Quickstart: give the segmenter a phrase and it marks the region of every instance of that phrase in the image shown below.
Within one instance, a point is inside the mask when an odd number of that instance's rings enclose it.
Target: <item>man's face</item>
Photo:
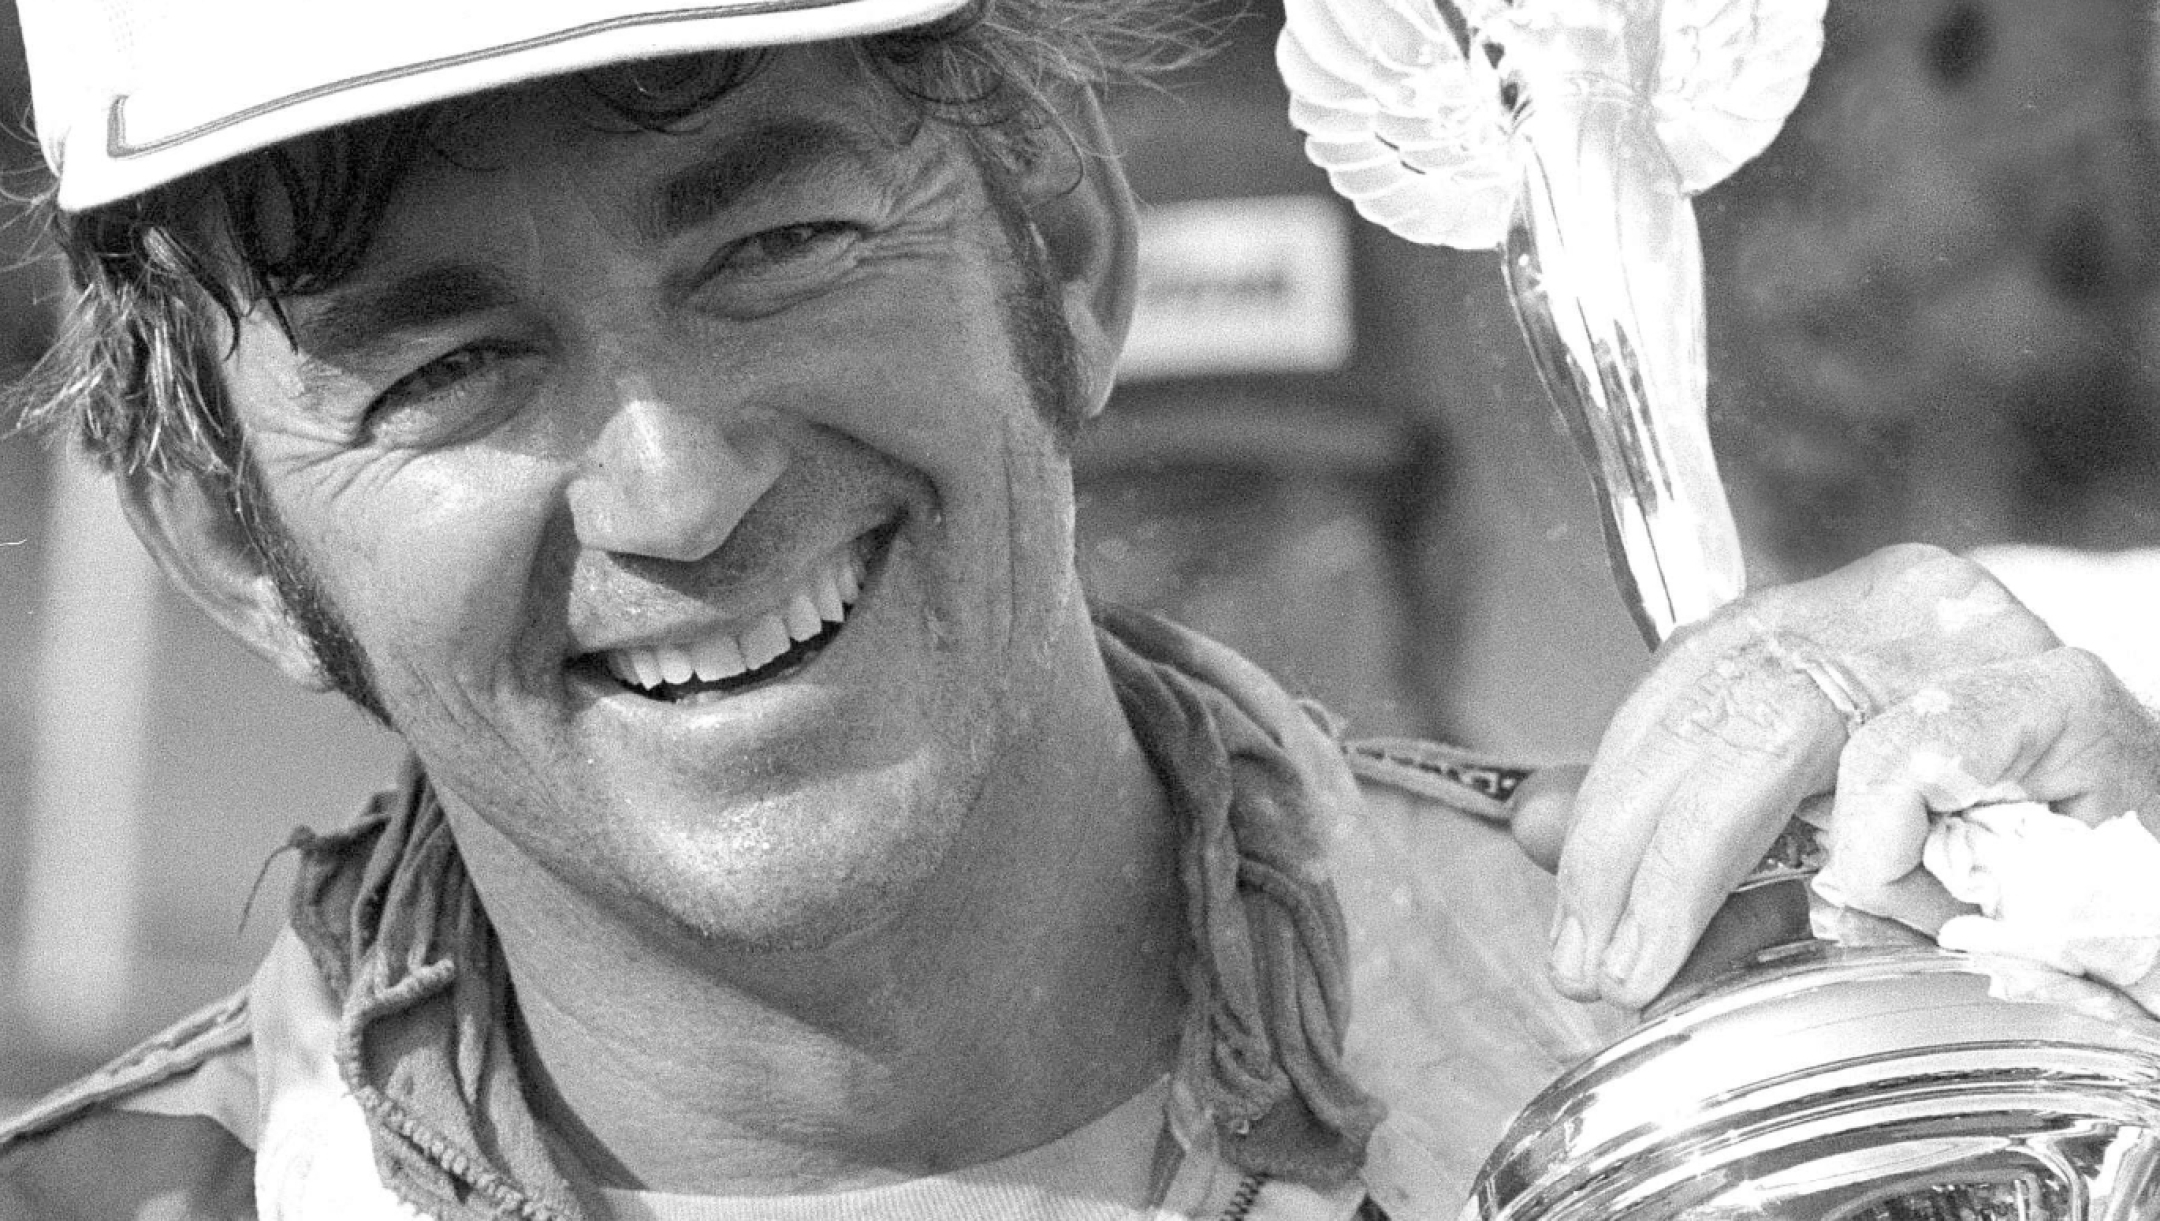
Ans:
[[[1038,411],[1011,339],[1020,272],[958,135],[914,116],[839,53],[791,51],[681,133],[625,133],[570,86],[474,116],[406,179],[361,270],[329,291],[286,302],[296,346],[259,310],[245,321],[226,376],[271,508],[360,646],[388,715],[428,768],[479,877],[530,868],[620,913],[744,948],[817,945],[885,918],[948,862],[983,783],[1025,741],[1039,704],[1059,697],[1057,667],[1089,629],[1070,565],[1070,493],[1059,436]]]

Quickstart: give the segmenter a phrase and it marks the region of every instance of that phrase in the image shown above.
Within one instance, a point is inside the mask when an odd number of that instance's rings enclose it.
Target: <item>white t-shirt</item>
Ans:
[[[985,1164],[887,1186],[793,1197],[718,1197],[607,1189],[602,1194],[618,1221],[1207,1221],[1227,1217],[1272,1221],[1343,1221],[1354,1213],[1364,1194],[1354,1187],[1325,1195],[1290,1185],[1256,1180],[1210,1157],[1186,1156],[1158,1202],[1156,1168],[1163,1139],[1169,1080],[1165,1078],[1103,1116],[1046,1145]]]

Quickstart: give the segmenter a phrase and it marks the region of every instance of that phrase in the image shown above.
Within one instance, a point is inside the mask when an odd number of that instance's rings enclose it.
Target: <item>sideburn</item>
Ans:
[[[387,728],[395,728],[381,699],[366,656],[348,622],[277,513],[253,457],[241,445],[233,463],[232,501],[246,539],[272,580],[285,616],[307,643],[319,672],[329,685]]]
[[[1015,171],[970,141],[979,176],[1012,258],[1015,279],[1001,294],[1000,303],[1017,363],[1036,411],[1050,428],[1062,453],[1068,456],[1088,415],[1075,341],[1063,310],[1061,288]]]

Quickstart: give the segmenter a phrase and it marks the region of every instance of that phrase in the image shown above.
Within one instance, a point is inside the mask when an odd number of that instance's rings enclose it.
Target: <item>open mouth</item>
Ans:
[[[735,694],[789,677],[805,667],[841,636],[898,527],[894,523],[864,535],[815,566],[779,604],[736,631],[718,631],[698,639],[653,646],[609,650],[576,658],[572,665],[603,673],[636,695],[668,703],[688,703]]]

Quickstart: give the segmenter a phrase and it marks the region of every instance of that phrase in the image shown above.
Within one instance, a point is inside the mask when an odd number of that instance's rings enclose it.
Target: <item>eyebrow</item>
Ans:
[[[454,261],[425,266],[382,284],[352,288],[290,310],[290,321],[297,346],[315,360],[336,363],[382,341],[386,336],[425,328],[509,305],[514,292],[505,275],[482,263]]]
[[[638,237],[651,244],[662,244],[725,213],[756,192],[790,179],[846,169],[862,172],[882,186],[893,177],[881,146],[866,134],[833,123],[798,119],[770,122],[734,135],[715,153],[664,179],[639,208],[635,221]]]
[[[866,174],[881,187],[889,186],[894,174],[880,144],[865,134],[834,123],[797,119],[760,124],[733,135],[693,164],[669,174],[633,203],[631,222],[639,239],[657,246],[713,220],[758,191],[792,179],[846,169]],[[387,337],[432,327],[514,304],[516,291],[506,275],[483,262],[452,260],[421,267],[384,282],[339,289],[291,309],[289,317],[296,345],[315,362],[337,365],[382,343]]]

